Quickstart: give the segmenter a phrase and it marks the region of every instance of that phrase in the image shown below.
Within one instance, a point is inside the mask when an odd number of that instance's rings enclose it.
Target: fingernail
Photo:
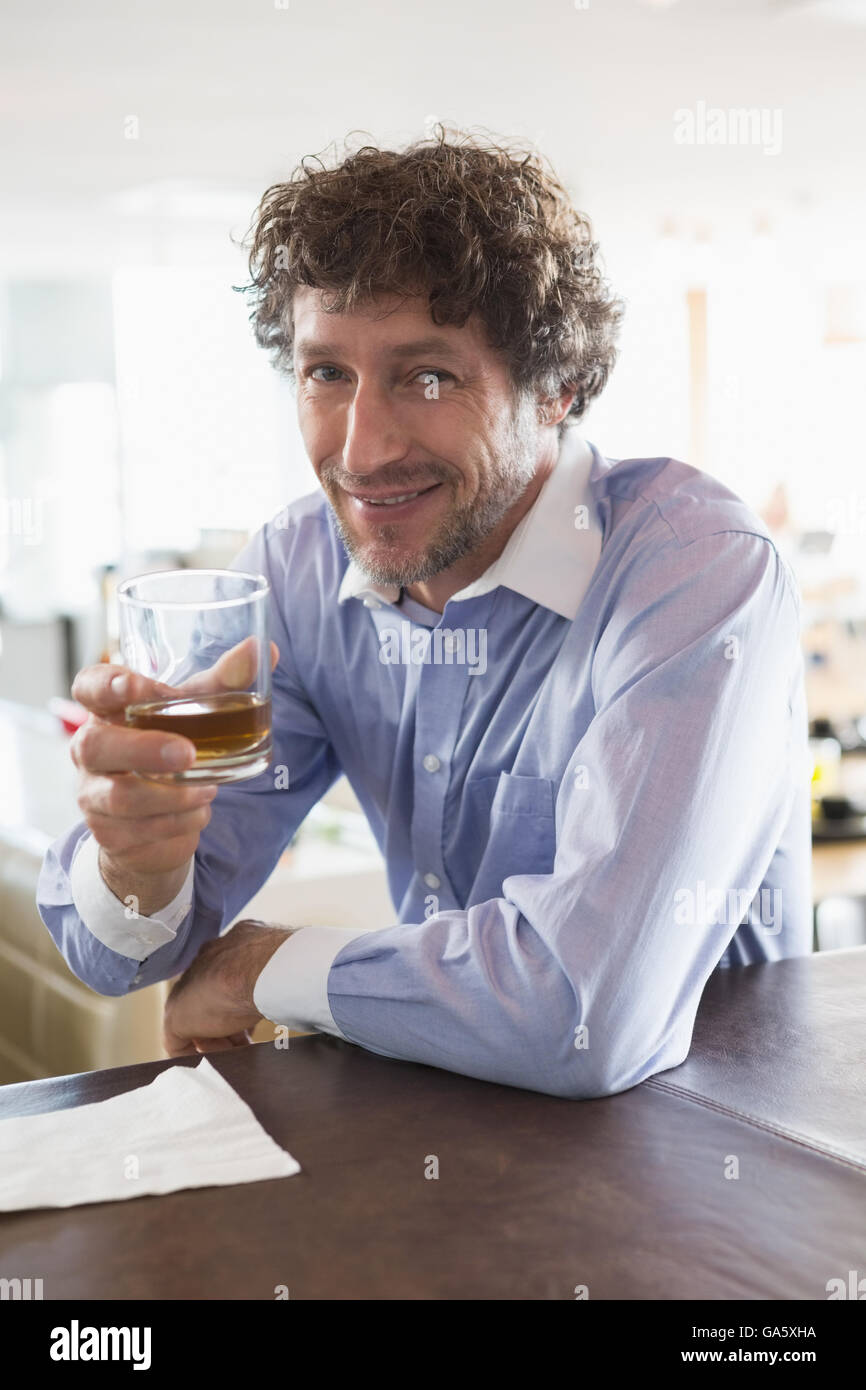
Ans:
[[[186,745],[174,741],[163,745],[161,752],[162,760],[167,766],[177,769],[186,768],[191,765],[190,750]]]
[[[121,699],[126,699],[128,692],[128,684],[129,686],[128,676],[124,674],[116,675],[111,681],[110,686],[111,692],[117,697]]]

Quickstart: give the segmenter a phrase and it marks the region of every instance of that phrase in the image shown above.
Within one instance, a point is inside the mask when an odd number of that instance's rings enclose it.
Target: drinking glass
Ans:
[[[263,576],[233,570],[193,569],[154,572],[125,580],[118,588],[120,650],[125,666],[161,684],[160,697],[126,706],[125,721],[134,728],[181,734],[196,745],[196,761],[190,768],[175,773],[143,774],[148,780],[222,783],[255,777],[267,768],[271,755],[271,662],[268,623],[269,584]]]

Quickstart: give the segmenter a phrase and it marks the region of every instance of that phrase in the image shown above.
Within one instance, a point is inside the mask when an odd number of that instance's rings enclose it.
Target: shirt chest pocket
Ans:
[[[477,902],[502,895],[502,883],[509,876],[523,874],[550,874],[553,869],[555,854],[555,809],[556,783],[550,779],[502,773],[497,776],[480,779],[469,787],[474,852],[477,857],[477,869],[470,901]]]

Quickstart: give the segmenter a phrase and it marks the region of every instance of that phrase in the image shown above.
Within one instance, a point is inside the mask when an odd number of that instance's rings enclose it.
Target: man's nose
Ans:
[[[348,472],[358,475],[368,475],[375,472],[384,465],[405,458],[410,446],[410,437],[400,421],[397,409],[385,389],[371,384],[359,384],[348,412],[347,428],[342,458],[343,467]]]

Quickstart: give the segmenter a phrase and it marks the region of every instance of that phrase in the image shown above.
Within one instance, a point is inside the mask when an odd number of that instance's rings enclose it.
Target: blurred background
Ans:
[[[240,244],[261,194],[312,153],[330,160],[346,138],[398,147],[445,124],[536,144],[594,222],[612,284],[628,303],[619,365],[583,431],[609,457],[672,455],[718,475],[764,517],[800,578],[812,738],[816,944],[824,950],[866,940],[866,494],[859,418],[866,374],[866,0],[442,0],[430,9],[381,0],[373,13],[339,0],[317,9],[290,0],[152,0],[145,6],[106,0],[4,0],[0,26],[0,800],[0,1082],[155,1056],[156,990],[118,1001],[94,997],[67,972],[32,903],[44,846],[78,817],[64,703],[77,668],[115,655],[115,584],[145,569],[229,563],[252,530],[316,483],[298,432],[291,392],[253,343],[242,294],[247,268]],[[307,823],[247,915],[297,920],[383,925],[392,917],[378,854],[350,792],[341,784]]]

